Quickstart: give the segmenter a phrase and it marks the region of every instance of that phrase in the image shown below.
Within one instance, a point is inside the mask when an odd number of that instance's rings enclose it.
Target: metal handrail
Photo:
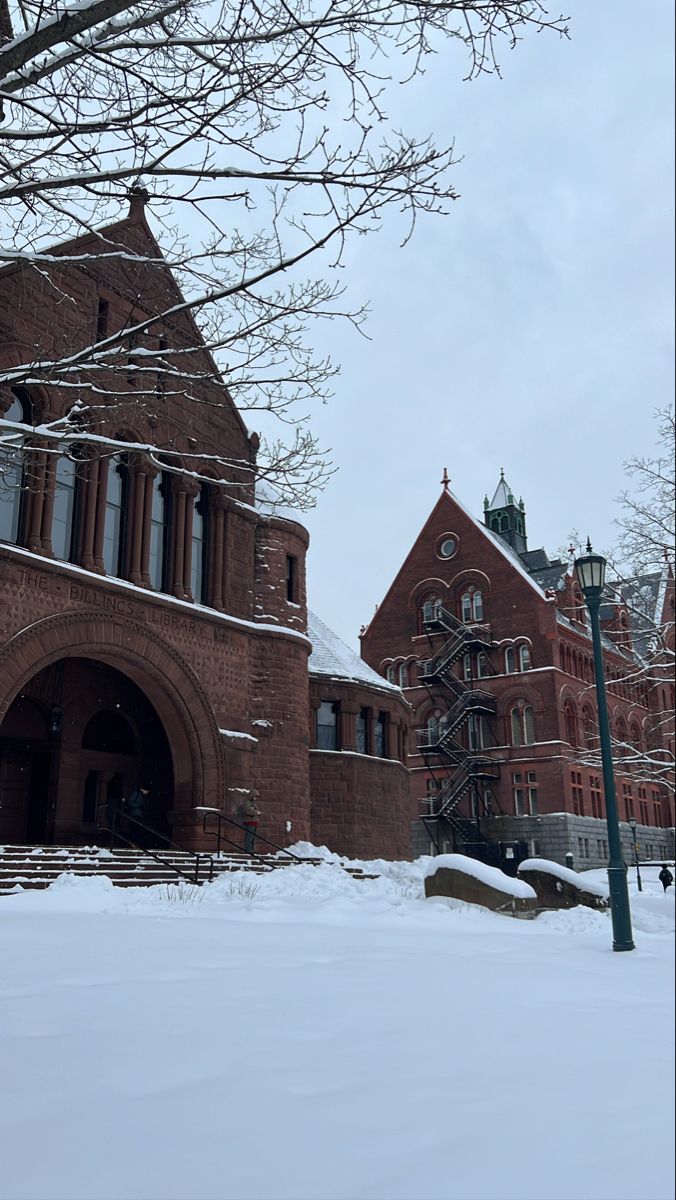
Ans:
[[[224,822],[247,833],[247,827],[233,818],[228,816],[219,809],[208,806],[195,806],[195,811],[203,813],[203,831],[207,833],[207,821],[210,816],[214,816],[218,820],[217,843],[217,854],[220,854],[220,845],[222,840],[228,844],[234,846],[241,852],[243,848],[230,839],[223,837],[221,833],[221,824]],[[309,862],[308,859],[297,855],[256,832],[256,840],[260,841],[287,855],[299,863]],[[264,855],[260,855],[255,851],[250,851],[254,858],[266,859]]]
[[[97,828],[110,832],[110,847],[112,851],[115,839],[123,841],[128,845],[139,850],[162,865],[167,866],[189,882],[199,884],[200,863],[203,857],[209,864],[209,883],[214,879],[214,861],[212,855],[196,851],[184,846],[117,806],[113,808],[111,824],[100,824],[99,815],[102,810],[107,813],[108,804],[101,804],[97,811]],[[171,861],[152,850],[145,847],[119,830],[119,820],[122,815],[127,823],[132,823],[155,837],[162,839],[166,844],[182,852],[193,856],[195,865],[192,877]]]

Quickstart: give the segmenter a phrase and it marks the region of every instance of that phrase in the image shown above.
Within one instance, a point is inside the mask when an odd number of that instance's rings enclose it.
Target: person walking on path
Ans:
[[[658,877],[662,883],[665,894],[667,890],[673,883],[673,875],[665,863],[660,870]]]
[[[241,804],[240,815],[245,830],[244,847],[244,852],[252,855],[255,851],[255,842],[258,825],[258,819],[261,814],[261,810],[258,805],[260,794],[256,789],[251,789]]]

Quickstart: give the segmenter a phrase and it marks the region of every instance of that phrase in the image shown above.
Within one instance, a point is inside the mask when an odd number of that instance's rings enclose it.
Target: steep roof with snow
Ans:
[[[354,682],[397,694],[401,694],[400,688],[391,684],[370,667],[313,613],[308,612],[308,635],[313,647],[308,664],[310,676],[321,676],[343,681]]]
[[[489,508],[493,509],[505,507],[515,503],[514,496],[505,478],[503,470],[501,473],[500,479]]]

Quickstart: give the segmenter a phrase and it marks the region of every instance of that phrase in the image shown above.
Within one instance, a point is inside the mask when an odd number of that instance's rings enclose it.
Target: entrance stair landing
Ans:
[[[112,850],[95,846],[58,846],[0,845],[0,896],[15,893],[23,889],[44,889],[65,873],[83,877],[108,877],[115,886],[147,886],[185,881],[199,886],[225,873],[244,870],[259,874],[282,868],[287,869],[300,864],[318,866],[325,860],[317,858],[293,858],[282,855],[257,855],[253,857],[243,853],[200,854],[198,862],[194,853],[177,850],[156,850],[152,855],[141,849],[117,848]],[[377,878],[357,868],[344,866],[343,870],[356,879]]]

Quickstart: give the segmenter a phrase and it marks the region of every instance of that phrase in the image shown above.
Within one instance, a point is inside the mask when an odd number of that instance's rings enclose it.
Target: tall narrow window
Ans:
[[[109,319],[109,304],[107,300],[99,298],[98,303],[96,325],[96,340],[101,341],[107,336]]]
[[[520,671],[526,671],[531,669],[531,656],[529,647],[525,644],[521,644],[518,649],[519,665]]]
[[[579,741],[577,729],[578,729],[577,713],[574,704],[570,701],[566,701],[563,709],[565,732],[565,740],[572,746],[577,746]]]
[[[532,744],[535,740],[534,720],[532,708],[524,701],[519,701],[512,709],[510,714],[511,736],[511,745],[516,746]]]
[[[483,620],[483,600],[481,591],[472,586],[460,598],[460,616],[462,621],[466,623]]]
[[[286,557],[286,598],[288,602],[294,603],[298,603],[298,565],[297,558],[288,554]]]
[[[106,573],[112,576],[124,577],[126,562],[126,534],[128,507],[129,479],[128,466],[121,457],[116,456],[110,461],[106,502],[103,545],[103,557]]]
[[[317,711],[316,722],[316,741],[318,749],[329,750],[337,750],[339,746],[339,714],[340,708],[339,704],[329,701],[322,701]]]
[[[406,663],[401,663],[399,666],[399,685],[402,689],[408,687],[408,668]]]
[[[470,653],[463,655],[462,664],[463,679],[466,681],[471,681],[473,677],[472,664],[472,657]]]
[[[194,602],[208,604],[208,556],[207,552],[209,531],[209,492],[208,485],[203,484],[198,497],[195,502],[193,517],[191,552],[191,591]]]
[[[26,496],[25,461],[24,439],[18,436],[16,440],[0,443],[0,539],[13,544],[20,544],[23,540],[23,526],[25,522]],[[17,389],[4,417],[8,421],[29,425],[32,420],[30,399],[23,389]]]
[[[369,754],[369,720],[370,712],[367,707],[362,707],[357,717],[356,726],[356,747],[358,752],[364,754]]]
[[[72,459],[59,456],[56,466],[54,500],[51,538],[54,557],[67,561],[75,561],[77,548],[78,493],[79,489],[78,464]]]
[[[167,590],[168,551],[171,523],[171,481],[168,473],[155,475],[152,485],[149,558],[149,574],[151,586],[155,591]]]
[[[387,714],[381,711],[378,715],[375,726],[375,754],[379,757],[387,757],[388,753],[388,741]]]
[[[489,665],[487,657],[484,652],[479,652],[477,656],[477,675],[480,679],[486,677],[489,673]]]
[[[507,647],[504,654],[505,664],[505,672],[509,674],[515,672],[515,653],[513,647]]]

